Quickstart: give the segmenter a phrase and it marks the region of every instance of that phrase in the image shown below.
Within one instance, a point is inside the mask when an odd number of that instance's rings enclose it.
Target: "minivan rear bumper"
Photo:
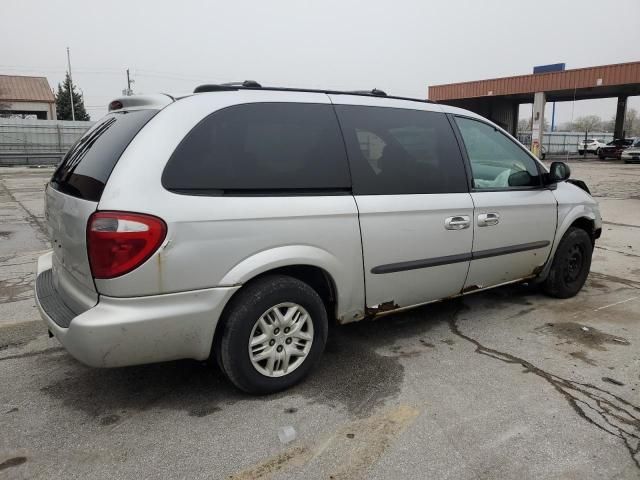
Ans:
[[[61,312],[69,314],[54,287],[41,284],[49,279],[53,254],[49,253],[39,257],[36,282],[36,304],[49,330],[76,359],[92,367],[116,367],[190,358],[203,361],[209,357],[216,325],[224,307],[231,296],[239,287],[224,287],[143,297],[121,298],[101,296],[95,306],[77,315],[65,320],[60,318]],[[49,292],[45,299],[42,292]]]

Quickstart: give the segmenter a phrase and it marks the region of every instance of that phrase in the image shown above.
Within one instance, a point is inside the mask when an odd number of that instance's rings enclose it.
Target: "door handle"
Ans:
[[[460,230],[464,229],[469,228],[470,224],[470,216],[453,216],[445,219],[444,226],[445,224],[445,229],[450,230]]]
[[[497,213],[488,213],[484,214],[478,214],[478,226],[482,227],[487,226],[491,226],[495,225],[499,223],[500,215]]]

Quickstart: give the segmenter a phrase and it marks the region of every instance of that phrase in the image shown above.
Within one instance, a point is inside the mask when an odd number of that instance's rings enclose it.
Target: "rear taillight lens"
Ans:
[[[88,255],[92,273],[95,278],[102,279],[114,278],[129,272],[143,264],[160,247],[166,236],[166,224],[160,218],[148,215],[132,213],[103,211],[92,214],[88,221],[87,236]]]

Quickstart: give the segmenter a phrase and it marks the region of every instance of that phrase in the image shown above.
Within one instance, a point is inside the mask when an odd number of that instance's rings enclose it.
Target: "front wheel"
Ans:
[[[280,275],[267,275],[248,284],[232,299],[223,319],[221,339],[218,345],[222,370],[239,389],[252,394],[268,394],[291,387],[303,379],[315,365],[323,352],[327,337],[328,323],[325,305],[317,292],[306,283],[291,277]]]
[[[542,286],[546,294],[558,298],[567,298],[575,296],[583,287],[590,270],[593,246],[590,236],[582,228],[570,227],[561,240],[556,251],[549,274]]]

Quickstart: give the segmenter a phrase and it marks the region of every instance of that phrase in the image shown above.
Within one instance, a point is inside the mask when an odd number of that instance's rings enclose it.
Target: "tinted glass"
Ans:
[[[345,150],[335,115],[330,105],[283,103],[255,103],[230,107],[214,113],[205,119],[190,132],[172,155],[164,171],[162,180],[165,188],[184,193],[205,194],[240,193],[272,191],[279,193],[302,191],[337,191],[350,189],[350,182]]]
[[[468,191],[462,158],[453,132],[445,115],[441,113],[380,107],[337,105],[336,109],[342,127],[350,162],[354,193],[362,195],[391,194],[451,193]]]
[[[482,122],[466,118],[456,117],[456,121],[462,135],[472,170],[474,188],[479,189],[497,189],[538,186],[540,182],[539,172],[535,161],[514,141],[492,126]]]
[[[50,182],[52,187],[64,193],[80,198],[92,201],[99,201],[107,181],[119,158],[131,141],[144,125],[156,114],[158,110],[141,110],[137,111],[112,113],[100,120],[77,141],[68,152],[55,172]]]

